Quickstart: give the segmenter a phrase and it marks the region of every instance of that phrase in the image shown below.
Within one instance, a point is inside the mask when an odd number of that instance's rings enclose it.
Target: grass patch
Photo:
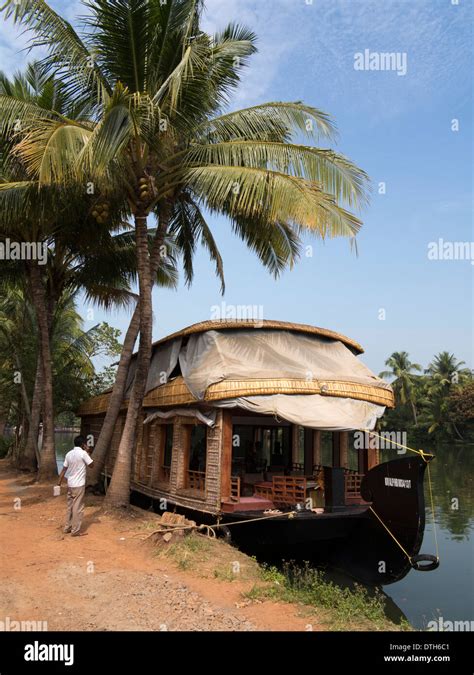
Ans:
[[[285,564],[281,571],[273,567],[261,567],[261,579],[264,583],[255,585],[245,596],[250,599],[269,599],[292,603],[298,603],[317,612],[319,622],[326,624],[329,630],[409,630],[411,626],[406,622],[397,625],[386,616],[386,599],[378,589],[371,593],[362,586],[355,584],[353,588],[344,588],[325,578],[324,573],[311,567],[307,564],[302,566]]]
[[[378,630],[411,630],[407,621],[397,624],[387,617],[385,596],[378,590],[372,592],[357,583],[352,587],[343,587],[330,580],[320,571],[313,568],[308,564],[303,565],[285,564],[282,569],[259,565],[256,560],[242,553],[224,541],[209,538],[194,532],[184,536],[174,537],[169,544],[157,542],[154,555],[171,559],[179,569],[191,572],[203,578],[229,582],[246,582],[247,591],[242,592],[243,597],[251,601],[271,600],[299,605],[300,614],[308,618],[308,624],[314,616],[315,622],[327,630]]]
[[[194,533],[181,537],[174,541],[157,549],[157,554],[160,556],[170,558],[176,563],[179,568],[184,570],[191,569],[195,570],[208,561],[212,553],[212,541],[203,536]]]
[[[260,577],[261,572],[257,562],[239,551],[221,539],[212,539],[194,532],[181,537],[173,538],[169,544],[159,543],[156,549],[156,555],[172,559],[180,569],[192,571],[204,578],[212,578],[230,582],[239,580],[256,582]]]

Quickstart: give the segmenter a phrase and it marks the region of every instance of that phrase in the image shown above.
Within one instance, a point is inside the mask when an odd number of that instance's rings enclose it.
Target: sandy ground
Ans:
[[[46,621],[48,630],[87,630],[252,631],[307,631],[309,622],[318,631],[313,617],[305,619],[299,606],[272,602],[248,603],[241,594],[252,587],[253,581],[232,581],[206,577],[179,567],[173,559],[158,554],[143,528],[149,514],[136,508],[125,517],[101,513],[101,497],[87,496],[83,529],[89,535],[75,538],[62,532],[66,508],[65,486],[60,497],[52,497],[52,486],[35,483],[31,477],[11,471],[3,459],[0,463],[0,620],[21,621]]]

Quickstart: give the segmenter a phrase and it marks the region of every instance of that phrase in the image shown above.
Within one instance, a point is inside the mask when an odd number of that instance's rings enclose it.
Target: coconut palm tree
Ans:
[[[448,387],[453,384],[458,384],[461,380],[471,376],[471,371],[465,367],[465,361],[459,361],[454,355],[446,351],[437,354],[424,372],[435,379],[436,384]]]
[[[429,433],[440,431],[462,438],[456,424],[451,420],[449,394],[472,377],[472,373],[465,365],[464,361],[460,361],[452,354],[444,350],[433,358],[425,372],[428,377],[426,385],[425,418]]]
[[[411,363],[408,352],[395,352],[385,361],[385,365],[391,369],[380,373],[380,377],[387,379],[395,378],[392,383],[393,388],[398,401],[403,405],[408,404],[411,408],[415,425],[417,424],[417,414],[415,398],[415,372],[421,372],[422,368],[419,364]]]
[[[0,101],[0,119],[8,132],[19,122],[21,132],[14,151],[41,185],[90,182],[107,203],[109,194],[122,195],[134,218],[139,286],[139,319],[140,341],[135,378],[108,496],[110,505],[128,505],[131,462],[137,419],[143,400],[151,354],[152,328],[152,265],[147,239],[148,219],[153,212],[158,216],[157,240],[169,232],[176,201],[194,210],[199,221],[205,222],[202,209],[227,214],[234,229],[254,248],[256,228],[261,247],[264,234],[276,230],[283,241],[305,229],[321,236],[355,236],[362,223],[343,206],[358,207],[366,198],[366,175],[348,159],[332,151],[301,142],[334,137],[334,128],[326,113],[300,103],[270,103],[235,112],[224,111],[230,91],[238,85],[243,66],[255,51],[255,34],[233,24],[213,38],[200,30],[199,21],[203,3],[199,0],[90,0],[83,38],[42,0],[7,0],[3,12],[33,32],[32,46],[40,45],[50,53],[42,62],[44,72],[61,78],[66,91],[74,94],[78,106],[90,107],[86,116],[73,119],[42,112],[7,97]]]
[[[25,299],[25,294],[22,288],[3,283],[0,287],[0,337],[1,387],[4,406],[9,412],[12,407],[17,407],[17,427],[21,424],[24,430],[31,424],[31,390],[33,385],[31,376],[37,352],[37,333],[34,323],[34,312],[31,306]],[[18,447],[16,451],[15,461],[21,466],[22,447]]]

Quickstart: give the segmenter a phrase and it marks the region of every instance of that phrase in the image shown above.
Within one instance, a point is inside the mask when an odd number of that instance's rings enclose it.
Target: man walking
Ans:
[[[74,439],[74,448],[66,454],[62,471],[59,477],[58,485],[60,486],[67,471],[67,482],[68,486],[67,499],[67,521],[64,530],[65,533],[70,533],[74,536],[83,536],[88,533],[80,533],[84,507],[84,501],[86,481],[86,468],[94,463],[89,454],[89,450],[84,436],[79,436]]]

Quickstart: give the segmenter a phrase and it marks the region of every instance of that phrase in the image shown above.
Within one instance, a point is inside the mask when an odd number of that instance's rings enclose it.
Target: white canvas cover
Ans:
[[[181,337],[161,345],[154,350],[150,365],[146,388],[146,393],[166,383],[171,373],[177,364],[182,342]],[[137,361],[136,356],[131,362],[127,380],[126,391],[127,396],[130,394],[135,376]]]
[[[154,353],[147,385],[147,392],[163,384],[163,373],[168,378],[179,361],[181,372],[188,388],[198,401],[202,401],[209,386],[227,380],[254,380],[291,379],[321,382],[330,380],[356,383],[390,390],[390,385],[373,374],[343,342],[316,336],[277,330],[262,330],[249,328],[223,331],[213,330],[190,336],[185,347],[181,337],[159,346]],[[383,406],[361,400],[310,394],[278,395],[241,397],[213,403],[213,407],[240,407],[252,413],[267,414],[309,428],[337,431],[359,429],[372,429],[385,410]],[[153,413],[161,417],[172,417],[178,414],[192,414],[189,408]],[[205,424],[212,421],[206,416]]]
[[[216,420],[216,411],[212,410],[204,412],[193,408],[175,408],[177,409],[155,411],[148,415],[142,424],[148,424],[157,419],[169,419],[177,416],[195,418],[210,427],[214,427]]]
[[[229,408],[238,407],[253,413],[273,415],[277,420],[281,419],[304,427],[329,431],[373,430],[378,419],[383,415],[385,407],[368,402],[346,398],[328,397],[316,394],[312,395],[281,395],[242,397],[214,403],[218,407]]]
[[[202,400],[208,387],[213,384],[226,380],[302,379],[308,381],[323,381],[327,380],[346,381],[389,389],[390,385],[374,375],[342,342],[287,331],[248,329],[250,330],[233,330],[222,332],[213,330],[190,337],[187,345],[181,350],[179,358],[182,374],[189,389],[197,399]]]

